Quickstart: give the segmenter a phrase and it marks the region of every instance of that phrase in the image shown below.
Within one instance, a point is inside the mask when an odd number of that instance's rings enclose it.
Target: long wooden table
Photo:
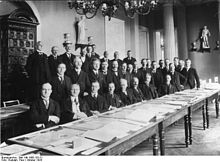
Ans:
[[[218,106],[219,90],[215,91],[207,95],[200,98],[193,102],[181,107],[181,109],[177,109],[172,113],[164,114],[163,118],[156,119],[152,122],[140,129],[134,132],[129,133],[128,135],[122,138],[116,139],[108,143],[102,144],[99,150],[92,153],[91,155],[118,155],[122,154],[147,139],[153,136],[153,155],[158,155],[159,146],[158,145],[158,137],[159,135],[160,147],[160,154],[165,156],[165,141],[164,136],[165,132],[165,128],[182,118],[184,118],[185,140],[186,148],[190,144],[192,144],[192,112],[198,110],[196,109],[202,108],[203,120],[203,126],[208,128],[209,124],[208,104],[211,100],[215,99],[216,107],[216,116],[218,117],[219,108]],[[108,112],[104,113],[99,116],[93,116],[88,118],[84,120],[80,120],[69,123],[62,125],[35,132],[13,138],[9,139],[8,142],[34,147],[40,149],[45,150],[45,147],[40,147],[36,145],[24,143],[23,141],[17,139],[24,139],[32,135],[37,133],[41,134],[43,132],[48,131],[62,127],[64,128],[71,124],[73,125],[77,125],[83,122],[90,122],[99,118],[103,118],[103,115],[110,113]],[[165,103],[161,103],[161,98],[156,99],[151,103],[151,101],[142,103],[137,105],[138,104],[129,106],[137,107],[141,105],[144,109],[147,104],[154,104],[158,102],[163,105],[170,105]],[[81,153],[77,153],[76,155],[81,155]],[[129,109],[128,106],[126,109]],[[126,108],[119,108],[124,109]]]

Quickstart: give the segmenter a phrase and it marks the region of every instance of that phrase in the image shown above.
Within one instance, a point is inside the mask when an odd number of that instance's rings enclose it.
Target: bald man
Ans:
[[[36,130],[46,128],[57,125],[59,123],[60,119],[60,107],[58,103],[50,98],[50,96],[52,92],[52,87],[50,83],[44,83],[41,88],[41,98],[36,100],[31,104],[29,113],[30,115],[30,120],[33,126],[34,126],[33,130]]]

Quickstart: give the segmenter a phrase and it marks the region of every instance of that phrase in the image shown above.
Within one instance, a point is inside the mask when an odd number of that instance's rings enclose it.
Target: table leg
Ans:
[[[209,128],[209,116],[208,103],[208,99],[206,99],[205,107],[206,115],[206,127]]]
[[[189,134],[189,143],[191,146],[192,142],[192,114],[191,107],[189,107],[188,110],[188,120]]]
[[[154,136],[153,134],[153,155],[158,155],[158,138],[156,133]]]
[[[188,115],[185,115],[184,118],[185,134],[185,142],[187,148],[189,143],[188,130]]]
[[[160,153],[161,155],[165,155],[165,140],[164,136],[165,132],[162,121],[160,124],[159,122],[159,132],[160,146]]]
[[[202,112],[203,120],[203,128],[205,131],[206,127],[206,123],[205,114],[205,109],[203,104],[202,108]]]
[[[219,109],[218,96],[215,100],[216,112],[216,118],[220,117],[219,116]]]

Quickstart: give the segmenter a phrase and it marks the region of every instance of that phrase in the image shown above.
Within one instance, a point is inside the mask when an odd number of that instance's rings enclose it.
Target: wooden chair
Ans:
[[[3,102],[3,106],[6,107],[20,104],[19,100],[11,100],[9,101],[5,101]]]

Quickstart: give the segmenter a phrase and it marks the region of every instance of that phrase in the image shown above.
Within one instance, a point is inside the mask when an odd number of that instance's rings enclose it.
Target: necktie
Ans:
[[[48,100],[44,100],[45,102],[46,109],[48,109],[49,105],[49,101]]]
[[[59,79],[61,83],[62,85],[63,83],[63,79],[64,81],[63,77],[60,76]]]

